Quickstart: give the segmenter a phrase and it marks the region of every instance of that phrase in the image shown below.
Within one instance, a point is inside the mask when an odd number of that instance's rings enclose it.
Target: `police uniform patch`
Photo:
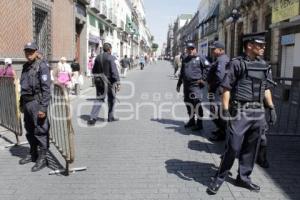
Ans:
[[[204,64],[206,65],[210,65],[209,61],[207,60],[205,60]]]
[[[47,75],[42,75],[42,79],[43,81],[47,81],[48,78]]]

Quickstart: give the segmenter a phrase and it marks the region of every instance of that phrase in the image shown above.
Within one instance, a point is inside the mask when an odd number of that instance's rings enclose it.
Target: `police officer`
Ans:
[[[221,97],[220,96],[222,93],[222,89],[220,85],[224,78],[226,69],[226,65],[227,65],[230,59],[229,58],[225,53],[225,46],[222,42],[216,41],[209,47],[213,50],[212,51],[213,56],[217,58],[217,59],[212,65],[208,73],[207,81],[209,86],[208,89],[209,95],[208,97],[211,103],[210,110],[212,112],[213,116],[213,121],[217,127],[216,131],[212,132],[212,136],[208,140],[215,141],[221,141],[225,140],[226,136],[226,123],[220,116],[220,101]]]
[[[229,68],[221,85],[224,89],[222,100],[223,113],[224,117],[229,118],[228,127],[229,134],[225,152],[222,159],[219,169],[214,179],[208,188],[207,192],[211,194],[216,194],[224,181],[229,171],[233,165],[235,158],[239,157],[239,164],[238,175],[236,181],[236,185],[254,191],[258,192],[261,188],[250,180],[250,176],[253,170],[262,131],[264,130],[265,120],[265,111],[263,103],[265,101],[267,108],[270,113],[270,122],[275,123],[276,119],[276,115],[270,89],[267,79],[270,78],[269,67],[266,62],[262,59],[265,49],[265,33],[249,34],[244,36],[243,40],[245,55],[232,60],[229,64]]]
[[[92,109],[89,121],[88,120],[88,125],[95,125],[98,116],[101,108],[101,104],[105,101],[106,95],[108,99],[108,122],[118,121],[118,119],[114,117],[114,113],[113,112],[114,106],[116,99],[116,92],[120,90],[120,80],[119,75],[115,61],[114,57],[111,55],[112,47],[110,43],[104,43],[103,46],[104,53],[102,53],[96,57],[94,65],[92,72],[93,73],[96,87],[96,95],[99,101],[95,103]]]
[[[24,158],[19,161],[20,164],[25,164],[31,162],[36,162],[32,168],[32,172],[39,171],[47,165],[47,159],[46,155],[49,147],[49,123],[47,117],[47,109],[51,98],[50,93],[50,75],[49,68],[43,60],[38,59],[38,52],[37,54],[38,46],[34,43],[27,43],[24,48],[25,55],[27,62],[23,66],[20,83],[21,85],[21,92],[20,105],[21,109],[24,113],[25,128],[27,132],[26,136],[28,141],[30,145],[30,154]]]
[[[177,85],[177,92],[180,92],[180,88],[183,82],[184,92],[184,99],[189,117],[190,118],[187,124],[185,124],[185,128],[192,128],[192,130],[200,130],[203,128],[202,119],[203,115],[203,111],[201,103],[203,95],[202,89],[205,85],[206,78],[207,72],[207,67],[209,64],[207,60],[203,57],[197,55],[197,51],[194,42],[187,42],[186,49],[187,47],[187,56],[183,60],[180,74],[179,79]],[[197,120],[196,122],[195,116],[197,116]]]

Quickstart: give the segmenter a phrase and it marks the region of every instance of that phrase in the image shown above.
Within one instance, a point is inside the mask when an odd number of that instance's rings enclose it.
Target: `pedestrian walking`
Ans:
[[[145,65],[145,56],[140,56],[139,61],[141,71],[142,70],[144,69]]]
[[[175,56],[174,63],[174,78],[177,78],[178,76],[178,71],[179,73],[182,65],[181,54],[180,52],[179,54]]]
[[[225,140],[226,136],[226,123],[221,117],[221,105],[220,107],[221,101],[222,87],[220,87],[220,85],[224,78],[226,69],[226,65],[227,65],[230,59],[229,58],[225,53],[225,45],[219,41],[215,41],[210,47],[212,50],[212,55],[217,58],[216,60],[211,66],[210,70],[209,70],[207,79],[208,85],[208,93],[209,93],[208,97],[211,104],[210,106],[210,110],[212,114],[213,120],[217,128],[217,130],[212,132],[212,136],[208,140],[215,141],[221,141]]]
[[[185,124],[185,128],[192,128],[192,130],[199,130],[203,129],[202,119],[203,115],[203,109],[201,103],[203,96],[203,88],[205,87],[205,83],[207,74],[207,67],[209,64],[204,57],[197,55],[197,51],[194,42],[188,42],[186,46],[188,55],[185,58],[182,63],[180,75],[177,85],[177,92],[180,92],[180,88],[183,83],[184,101],[186,105],[187,111],[189,118],[188,124]]]
[[[25,55],[27,62],[23,66],[21,77],[21,89],[20,108],[24,113],[24,120],[26,132],[26,137],[29,143],[30,147],[30,153],[24,158],[19,161],[20,164],[26,164],[30,162],[36,162],[30,171],[34,172],[38,171],[44,168],[47,164],[47,152],[49,148],[49,122],[47,118],[47,109],[51,98],[50,91],[50,71],[48,66],[42,60],[38,59],[38,52],[37,54],[38,46],[34,43],[27,43],[24,48]]]
[[[108,122],[119,121],[114,115],[114,107],[116,99],[116,94],[120,89],[120,80],[119,75],[115,61],[114,57],[111,55],[112,47],[110,43],[104,43],[103,46],[104,53],[102,53],[96,57],[95,62],[93,69],[93,75],[95,80],[96,92],[97,99],[92,109],[88,123],[88,125],[95,125],[98,116],[101,108],[101,106],[104,102],[107,95],[108,107]]]
[[[128,58],[126,54],[124,57],[120,62],[122,69],[122,77],[125,78],[126,78],[127,71],[130,67],[131,64],[129,59]]]
[[[95,57],[93,53],[92,52],[88,60],[87,67],[87,77],[91,77],[92,73],[92,71],[94,64]]]
[[[75,93],[75,95],[79,95],[80,91],[80,78],[84,78],[82,77],[81,76],[80,69],[80,65],[77,58],[74,58],[73,62],[71,63],[72,75],[72,79],[71,77],[73,84],[72,82],[73,89]]]
[[[208,187],[207,192],[211,194],[216,194],[224,181],[229,171],[233,165],[235,158],[238,157],[239,163],[238,175],[235,184],[238,186],[246,188],[252,191],[258,192],[261,188],[252,182],[250,176],[253,170],[258,148],[260,143],[261,134],[265,127],[265,116],[264,101],[266,104],[267,108],[270,113],[270,117],[269,121],[274,124],[276,120],[276,114],[270,89],[270,85],[267,80],[272,78],[270,73],[268,64],[263,59],[265,48],[265,33],[256,33],[252,34],[248,34],[243,37],[243,42],[245,54],[230,61],[227,73],[221,85],[224,90],[222,98],[222,106],[224,119],[229,119],[228,124],[228,129],[229,133],[226,148],[218,171],[214,179]]]
[[[16,79],[17,77],[15,70],[13,68],[12,63],[12,59],[10,58],[5,58],[4,60],[5,66],[1,68],[0,69],[0,77],[10,77]]]
[[[57,82],[61,85],[67,89],[68,93],[68,95],[72,87],[72,70],[70,64],[69,65],[66,61],[68,60],[64,57],[61,57],[60,61],[57,66]]]

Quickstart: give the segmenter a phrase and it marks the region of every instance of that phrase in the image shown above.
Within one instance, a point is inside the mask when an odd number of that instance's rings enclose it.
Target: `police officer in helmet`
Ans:
[[[46,63],[38,58],[38,52],[37,54],[38,46],[34,43],[27,43],[24,48],[25,58],[26,56],[27,62],[23,66],[20,83],[21,85],[21,90],[20,107],[24,114],[24,118],[25,128],[27,132],[26,136],[28,141],[30,145],[30,154],[24,158],[19,161],[20,164],[26,164],[31,162],[35,162],[35,164],[32,168],[32,172],[39,171],[47,165],[47,153],[49,146],[49,123],[47,117],[47,109],[51,98],[50,91],[50,75],[49,68]]]
[[[252,182],[250,176],[253,170],[261,135],[265,127],[265,116],[264,101],[270,116],[269,120],[273,125],[276,120],[276,114],[270,89],[271,85],[267,80],[272,78],[270,73],[270,69],[266,62],[262,59],[265,49],[265,33],[246,34],[243,39],[245,54],[232,60],[229,65],[226,75],[221,85],[224,89],[222,99],[223,119],[229,119],[228,124],[228,129],[229,133],[226,148],[218,171],[214,179],[208,187],[207,192],[211,194],[216,194],[224,181],[229,171],[233,165],[235,158],[238,157],[239,163],[238,175],[236,181],[236,185],[256,192],[260,191],[260,187]]]
[[[203,95],[202,89],[205,85],[206,76],[207,72],[207,66],[210,63],[203,57],[197,55],[197,51],[194,42],[188,41],[186,45],[187,52],[187,56],[183,59],[182,64],[181,70],[179,78],[177,85],[177,92],[180,92],[180,88],[183,83],[184,90],[184,99],[189,117],[190,118],[188,122],[185,126],[185,128],[192,128],[192,130],[199,130],[203,129],[202,119],[203,115],[203,111],[201,103]],[[197,120],[194,118],[197,117]]]

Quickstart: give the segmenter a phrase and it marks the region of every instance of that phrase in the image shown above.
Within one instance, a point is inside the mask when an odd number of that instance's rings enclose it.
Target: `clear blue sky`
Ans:
[[[177,16],[181,14],[192,14],[196,13],[199,4],[199,0],[144,0],[147,24],[150,29],[151,33],[154,35],[155,41],[159,44],[160,48],[164,42],[166,42],[168,26],[172,21],[174,22]]]

